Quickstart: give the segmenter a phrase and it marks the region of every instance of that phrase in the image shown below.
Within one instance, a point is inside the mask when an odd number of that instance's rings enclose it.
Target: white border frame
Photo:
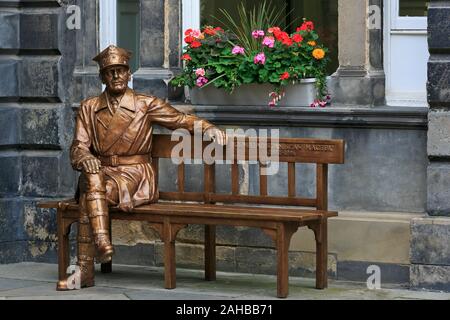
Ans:
[[[185,31],[191,28],[194,29],[200,29],[200,0],[182,0],[182,15],[183,33],[183,37],[185,32]]]
[[[386,76],[386,104],[390,106],[401,106],[424,107],[428,106],[427,100],[423,100],[423,96],[420,92],[416,96],[409,92],[404,94],[397,92],[391,92],[392,85],[391,78],[391,46],[391,35],[426,35],[428,21],[427,17],[399,17],[399,0],[384,0],[383,5],[385,9],[384,12],[384,28],[383,32],[384,40],[384,68]]]
[[[100,0],[99,3],[100,10],[99,25],[99,48],[101,52],[103,50],[110,45],[117,45],[117,0]]]
[[[117,45],[117,0],[99,0],[100,13],[99,16],[99,47],[100,51],[104,50],[110,45]],[[133,88],[133,74],[131,80],[128,84],[129,88]],[[102,85],[103,90],[105,89],[105,85]]]
[[[387,2],[390,7],[391,24],[390,25],[391,30],[427,30],[427,21],[428,21],[427,17],[400,17],[400,0],[388,0]]]

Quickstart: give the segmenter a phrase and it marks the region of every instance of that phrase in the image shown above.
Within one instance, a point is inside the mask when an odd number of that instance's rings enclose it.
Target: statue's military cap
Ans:
[[[99,65],[101,71],[110,66],[119,65],[129,67],[129,61],[132,55],[131,51],[112,45],[110,45],[92,60],[96,61]]]

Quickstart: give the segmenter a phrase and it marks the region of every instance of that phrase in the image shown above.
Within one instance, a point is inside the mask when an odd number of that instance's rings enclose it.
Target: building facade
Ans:
[[[444,290],[450,290],[450,150],[449,146],[450,64],[448,57],[450,50],[450,1],[365,0],[301,1],[291,18],[303,14],[314,16],[325,26],[323,32],[334,56],[335,70],[330,71],[329,86],[333,104],[325,109],[233,106],[190,105],[182,91],[169,87],[169,80],[181,70],[182,38],[183,30],[203,24],[207,10],[214,10],[213,1],[187,0],[92,0],[29,1],[0,1],[0,137],[0,264],[27,261],[56,262],[55,211],[36,209],[36,203],[44,199],[73,197],[78,177],[71,169],[68,154],[73,132],[74,116],[81,100],[100,93],[102,87],[93,57],[108,44],[116,43],[136,51],[133,63],[133,89],[167,98],[178,108],[206,118],[224,128],[279,128],[281,137],[307,137],[344,139],[347,144],[345,165],[333,167],[330,172],[330,208],[340,211],[340,217],[330,221],[329,250],[329,274],[334,279],[366,281],[368,267],[375,264],[381,268],[382,284]],[[271,240],[256,229],[222,227],[218,229],[218,268],[225,271],[267,273],[275,273],[275,252]],[[152,230],[145,224],[114,223],[113,233],[117,251],[116,263],[162,265],[162,245]],[[202,226],[192,226],[180,233],[177,248],[178,267],[201,268],[203,259]],[[291,275],[312,276],[314,272],[314,246],[312,231],[301,230],[294,237],[291,248]],[[242,193],[258,192],[253,173],[258,168],[241,168]],[[285,173],[281,167],[281,173],[270,180],[269,189],[274,194],[283,193]],[[187,170],[188,185],[201,189],[201,167]],[[307,166],[298,170],[300,177],[312,182],[311,168]],[[303,195],[314,195],[312,186],[299,186]],[[171,188],[177,184],[168,177],[162,183],[162,188]],[[219,188],[227,190],[227,184],[221,181]]]

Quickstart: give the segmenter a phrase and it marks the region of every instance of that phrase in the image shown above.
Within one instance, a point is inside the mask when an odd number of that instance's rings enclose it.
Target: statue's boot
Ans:
[[[79,268],[79,274],[74,276],[70,276],[66,279],[58,282],[57,287],[57,291],[66,291],[84,288],[92,287],[95,285],[94,276],[95,269],[94,262],[95,248],[92,236],[91,227],[87,213],[81,206],[80,211],[80,217],[78,230],[77,247],[77,256],[78,260],[77,264]],[[79,286],[76,285],[76,281],[79,281]],[[75,279],[75,276],[79,276],[79,279]]]
[[[105,263],[110,262],[114,253],[114,249],[111,243],[110,230],[110,222],[108,206],[106,196],[106,185],[104,181],[104,177],[102,173],[98,174],[86,174],[87,182],[86,198],[85,200],[86,208],[89,218],[92,230],[93,237],[97,252],[97,261],[100,263]]]

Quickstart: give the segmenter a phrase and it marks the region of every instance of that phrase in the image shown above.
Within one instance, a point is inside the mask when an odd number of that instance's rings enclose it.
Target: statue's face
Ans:
[[[115,94],[123,94],[126,90],[128,86],[128,83],[131,79],[131,73],[128,67],[122,66],[111,66],[102,71],[102,75],[101,73],[103,83],[106,85],[108,92]]]

